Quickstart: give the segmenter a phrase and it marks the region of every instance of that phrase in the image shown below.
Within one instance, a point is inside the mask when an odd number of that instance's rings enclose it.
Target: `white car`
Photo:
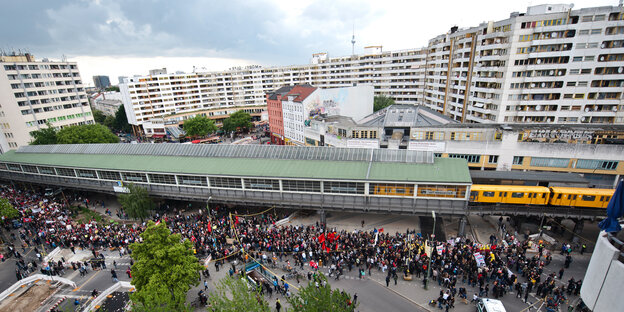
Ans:
[[[476,311],[479,312],[506,312],[506,310],[503,304],[500,300],[485,298],[480,298],[477,303],[476,307]]]

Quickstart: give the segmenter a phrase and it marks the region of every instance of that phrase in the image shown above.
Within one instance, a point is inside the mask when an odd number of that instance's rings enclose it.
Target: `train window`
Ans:
[[[562,195],[563,194],[558,194],[557,199],[561,199]]]
[[[483,192],[483,196],[486,197],[493,197],[495,196],[495,192]]]
[[[541,196],[542,198],[546,198],[546,193],[542,193]]]
[[[600,201],[605,201],[605,196],[601,196]]]
[[[475,197],[478,196],[478,191],[471,191],[470,195],[471,197]]]
[[[611,196],[606,196],[605,202],[606,200],[607,202],[610,201]]]
[[[578,195],[571,195],[570,200],[576,200],[577,196]]]
[[[395,190],[396,193],[405,193],[405,189],[400,187],[396,187]]]
[[[522,198],[524,197],[524,193],[520,192],[512,192],[511,195],[512,198]]]
[[[504,197],[504,192],[499,192],[499,197]]]
[[[583,195],[582,198],[583,201],[595,201],[596,197],[597,196],[591,195]]]

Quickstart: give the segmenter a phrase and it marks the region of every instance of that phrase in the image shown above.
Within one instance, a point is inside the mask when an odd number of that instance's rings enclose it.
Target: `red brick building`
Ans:
[[[292,90],[294,86],[285,86],[276,90],[271,93],[266,94],[267,107],[269,118],[269,124],[271,135],[271,144],[284,145],[284,129],[282,107],[282,97],[284,96]]]

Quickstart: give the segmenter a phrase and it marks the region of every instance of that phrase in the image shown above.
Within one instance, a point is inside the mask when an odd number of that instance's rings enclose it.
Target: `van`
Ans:
[[[485,298],[480,298],[478,302],[477,301],[476,310],[478,312],[506,312],[502,302],[500,300]]]

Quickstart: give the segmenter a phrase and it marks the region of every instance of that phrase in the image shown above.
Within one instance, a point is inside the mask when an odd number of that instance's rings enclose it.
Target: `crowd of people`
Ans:
[[[422,278],[423,286],[434,282],[444,289],[434,301],[438,308],[448,310],[454,307],[456,297],[467,302],[469,288],[475,289],[472,299],[491,296],[498,298],[506,296],[508,292],[515,291],[515,296],[526,301],[533,291],[550,306],[556,307],[570,295],[578,295],[582,281],[569,280],[567,284],[562,281],[563,267],[558,278],[556,274],[544,274],[544,268],[550,261],[551,257],[541,244],[537,253],[528,253],[530,241],[514,235],[501,226],[501,238],[491,237],[488,244],[482,244],[460,236],[444,241],[431,241],[412,230],[390,234],[381,229],[349,231],[327,228],[321,224],[307,225],[276,225],[277,221],[286,214],[271,210],[251,215],[239,214],[235,211],[214,205],[209,210],[201,209],[195,213],[158,215],[153,218],[166,223],[173,233],[179,233],[192,242],[198,259],[210,257],[217,271],[228,262],[244,263],[254,260],[270,267],[280,263],[286,263],[286,268],[298,267],[302,270],[313,271],[329,268],[327,273],[337,279],[348,272],[356,270],[359,278],[374,274],[384,275],[388,288],[392,279],[396,285],[398,276]],[[0,194],[21,211],[24,227],[18,230],[23,243],[22,250],[38,246],[91,249],[96,259],[98,250],[105,248],[117,249],[125,252],[130,244],[138,240],[146,224],[98,224],[94,222],[83,224],[75,223],[68,207],[71,201],[90,205],[88,199],[75,195],[66,200],[48,199],[31,190],[22,190],[2,185]],[[50,265],[58,275],[68,266],[88,273],[88,263],[59,263]],[[16,273],[18,279],[32,271],[38,264],[19,261]],[[11,246],[14,256],[21,257],[17,246]],[[288,282],[281,278],[282,287]],[[95,261],[91,265],[102,265]],[[300,279],[296,273],[293,278]]]

